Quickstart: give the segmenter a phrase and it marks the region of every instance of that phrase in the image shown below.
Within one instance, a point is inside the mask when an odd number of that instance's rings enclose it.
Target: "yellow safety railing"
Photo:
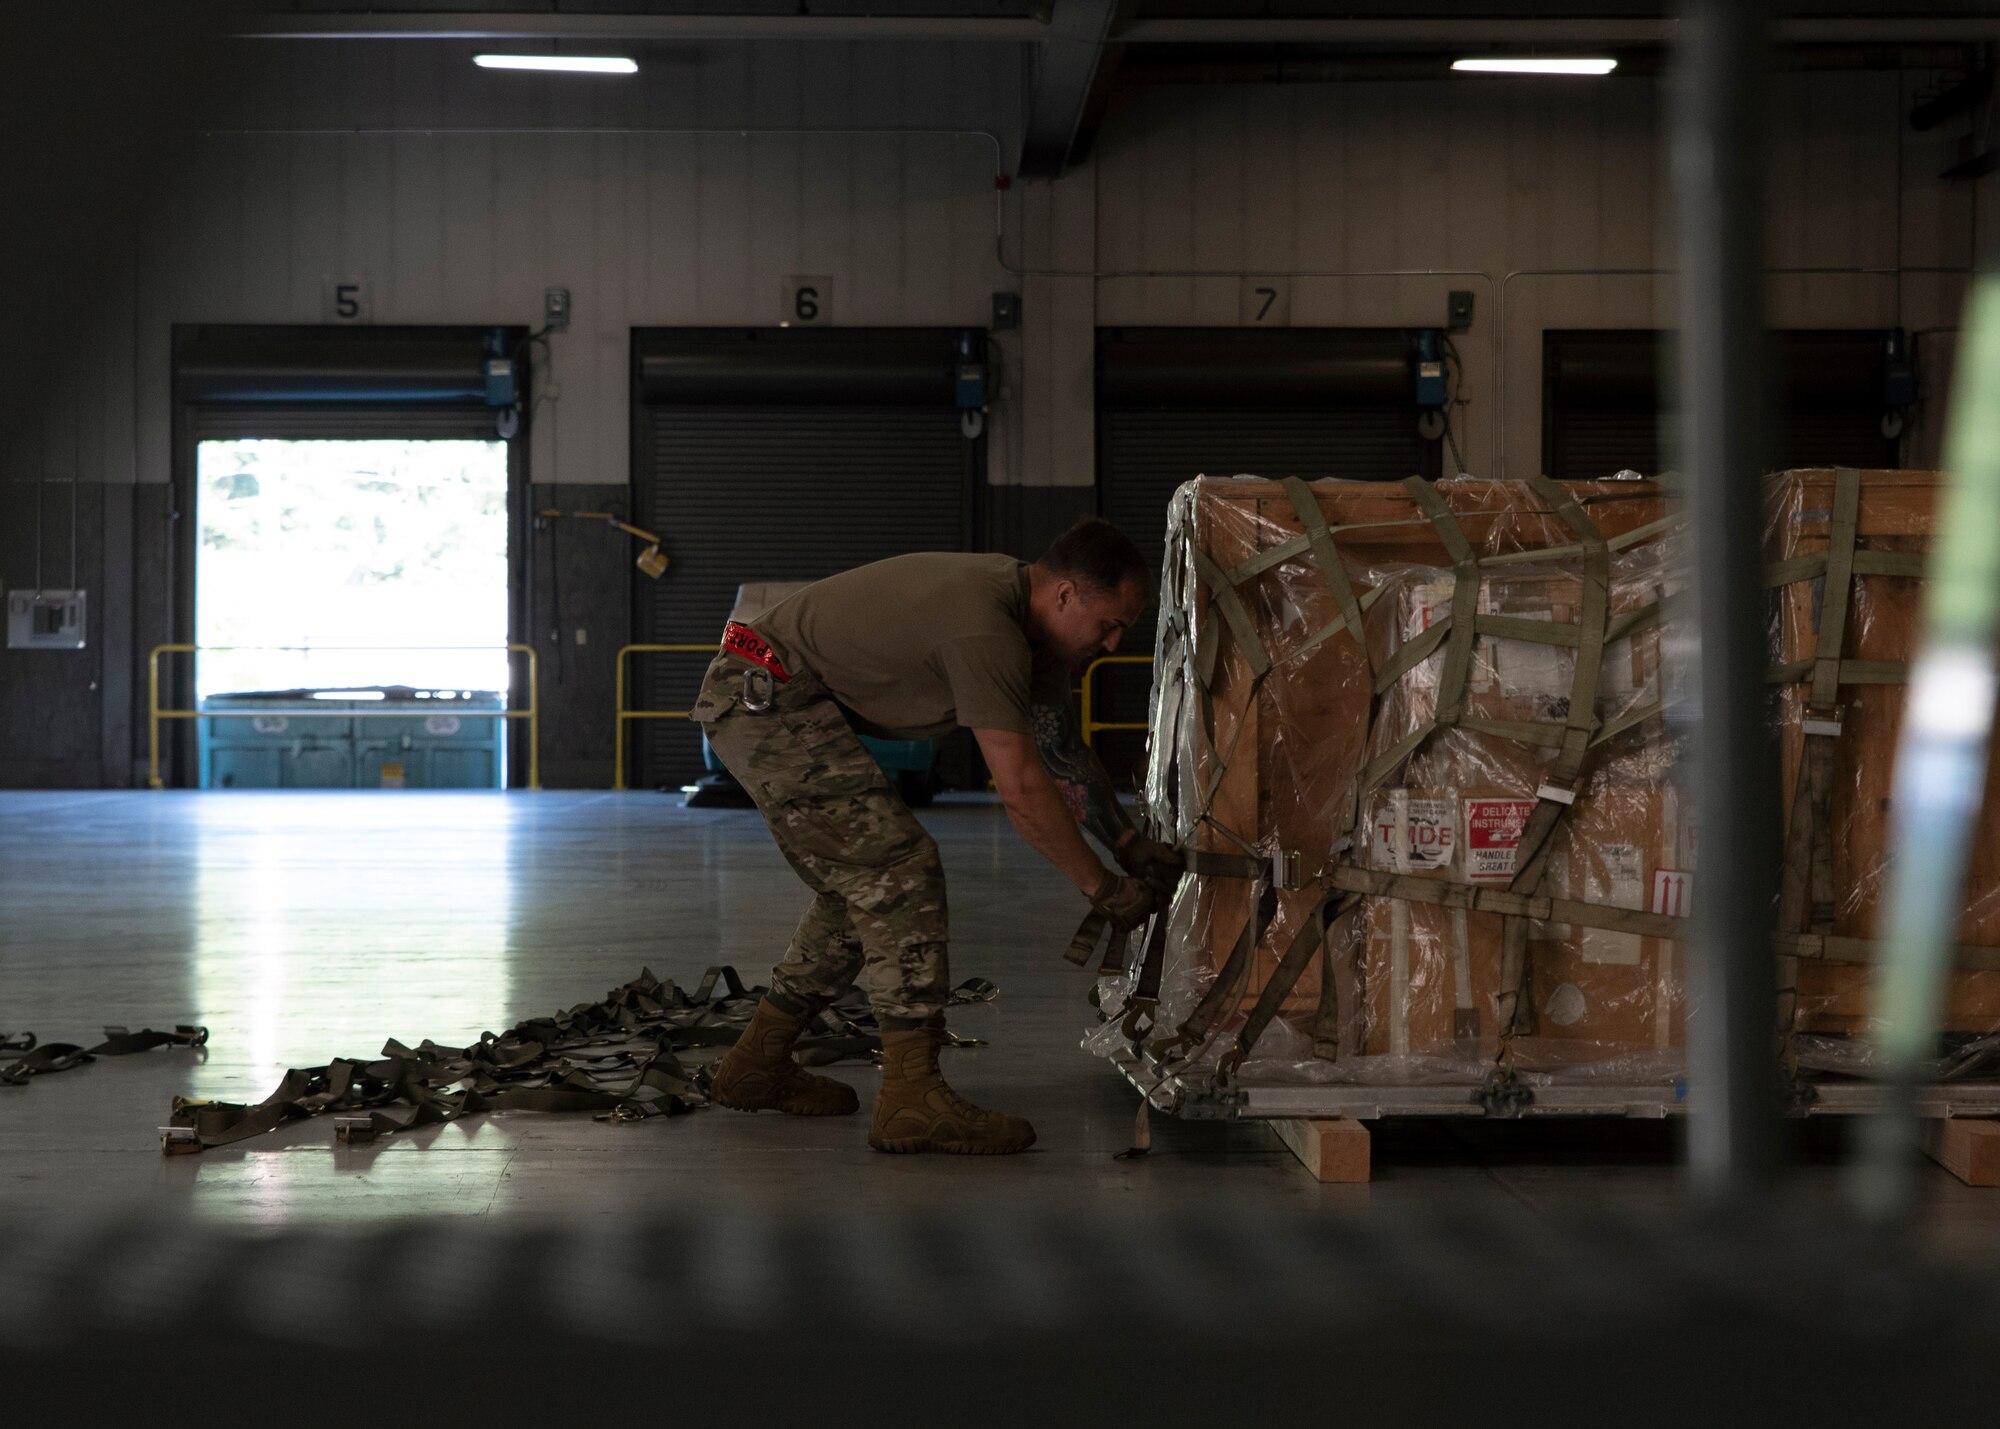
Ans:
[[[617,652],[614,685],[615,724],[614,790],[627,789],[625,776],[628,721],[650,719],[687,719],[688,711],[629,709],[626,705],[626,662],[629,655],[658,653],[714,655],[720,648],[718,644],[640,644],[625,645]]]
[[[160,723],[170,719],[256,718],[270,715],[269,709],[215,710],[162,708],[160,700],[160,657],[164,654],[251,650],[326,653],[376,650],[467,651],[499,648],[482,646],[397,647],[214,646],[173,643],[154,646],[149,655],[148,700],[149,785],[156,789],[165,788],[160,771]],[[469,717],[517,719],[528,721],[529,773],[528,788],[539,789],[539,731],[538,656],[530,645],[514,643],[504,647],[511,653],[526,656],[528,702],[525,708],[480,713]],[[408,709],[386,709],[377,711],[310,710],[286,711],[286,718],[405,719],[413,717]]]
[[[1099,731],[1144,731],[1150,728],[1149,722],[1104,722],[1095,720],[1094,676],[1101,667],[1116,664],[1152,664],[1154,657],[1147,655],[1112,655],[1097,658],[1087,665],[1081,677],[1080,695],[1081,707],[1081,734],[1086,745],[1094,750],[1094,738]]]

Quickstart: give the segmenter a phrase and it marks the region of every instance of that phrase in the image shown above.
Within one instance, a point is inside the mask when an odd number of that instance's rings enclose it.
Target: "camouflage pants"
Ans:
[[[743,705],[744,677],[765,672],[727,653],[713,660],[691,715],[704,726],[713,750],[753,799],[791,866],[816,895],[795,931],[786,958],[772,971],[771,988],[802,1002],[822,1004],[858,980],[884,1025],[912,1025],[943,1011],[948,991],[946,890],[937,845],[915,819],[833,701],[813,677],[802,673],[783,683],[771,681],[771,707],[759,713]]]

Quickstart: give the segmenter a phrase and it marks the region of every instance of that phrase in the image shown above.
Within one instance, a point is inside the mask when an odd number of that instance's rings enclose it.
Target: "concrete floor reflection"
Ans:
[[[344,1055],[374,1055],[387,1037],[474,1038],[484,1026],[505,1025],[515,1004],[516,867],[535,858],[529,809],[501,795],[420,796],[243,794],[220,798],[191,796],[196,849],[193,876],[195,1003],[205,1021],[230,1025],[238,1053],[224,1063],[230,1073],[273,1085],[288,1067],[323,1061],[334,1048]],[[209,1083],[202,1094],[241,1098]]]
[[[498,1114],[361,1147],[337,1146],[325,1121],[306,1121],[238,1147],[163,1159],[156,1134],[175,1095],[261,1101],[288,1067],[377,1054],[387,1037],[464,1044],[485,1030],[601,996],[645,967],[686,983],[720,961],[759,981],[782,950],[807,898],[753,811],[687,810],[657,793],[424,794],[182,793],[0,794],[0,1028],[89,1043],[103,1024],[207,1023],[214,1037],[205,1055],[166,1051],[104,1062],[0,1091],[0,1212],[65,1205],[190,1205],[219,1220],[250,1225],[512,1212],[617,1217],[664,1198],[692,1199],[739,1211],[822,1202],[894,1212],[965,1201],[1068,1208],[1096,1204],[1141,1220],[1224,1199],[1248,1217],[1302,1204],[1341,1214],[1498,1195],[1557,1216],[1584,1206],[1667,1211],[1682,1195],[1673,1128],[1653,1123],[1607,1127],[1402,1125],[1378,1136],[1374,1185],[1318,1187],[1265,1127],[1156,1120],[1150,1156],[1114,1161],[1131,1140],[1134,1093],[1078,1045],[1089,1020],[1086,977],[1060,958],[1081,908],[1072,889],[1023,846],[990,801],[950,797],[921,816],[940,844],[951,885],[953,977],[990,976],[1002,989],[995,1004],[958,1010],[955,1025],[991,1045],[947,1054],[949,1076],[968,1097],[1031,1116],[1042,1138],[1031,1154],[1000,1160],[881,1156],[866,1150],[864,1117],[806,1121],[714,1111],[620,1127],[570,1115]],[[2000,1200],[1937,1173],[1927,1179],[1934,1230],[1947,1245],[1989,1245],[2000,1226]],[[1801,1194],[1831,1204],[1839,1169],[1826,1157],[1800,1174]],[[832,1071],[872,1098],[873,1069],[845,1065]]]

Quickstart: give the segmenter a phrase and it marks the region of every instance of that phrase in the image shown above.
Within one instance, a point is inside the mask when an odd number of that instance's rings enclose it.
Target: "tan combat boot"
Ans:
[[[711,1099],[721,1106],[747,1111],[773,1109],[795,1116],[850,1115],[858,1110],[858,1096],[852,1088],[839,1081],[805,1072],[792,1057],[791,1049],[813,1016],[811,1010],[790,1014],[778,1009],[767,997],[761,1000],[748,1027],[716,1068],[711,1087]]]
[[[957,1154],[989,1155],[1022,1152],[1035,1142],[1035,1132],[1025,1118],[984,1110],[964,1100],[947,1085],[939,1071],[936,1057],[944,1034],[940,1023],[905,1031],[886,1031],[881,1035],[883,1081],[875,1103],[869,1143],[876,1150],[895,1153],[934,1151]]]

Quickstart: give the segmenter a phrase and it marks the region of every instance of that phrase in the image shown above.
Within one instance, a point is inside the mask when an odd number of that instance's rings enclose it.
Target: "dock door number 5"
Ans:
[[[370,321],[370,308],[367,278],[359,276],[324,277],[322,287],[322,323],[366,323]]]

